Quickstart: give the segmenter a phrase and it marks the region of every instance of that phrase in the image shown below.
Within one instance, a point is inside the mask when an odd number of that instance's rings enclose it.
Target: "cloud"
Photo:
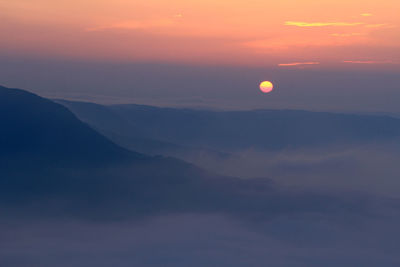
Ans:
[[[384,23],[371,24],[367,24],[362,22],[356,22],[352,23],[346,22],[311,22],[313,23],[308,22],[290,21],[286,21],[284,25],[288,26],[305,27],[345,27],[360,26],[362,25],[367,28],[373,28],[390,27],[391,25]]]
[[[338,37],[346,37],[359,36],[366,35],[362,33],[334,33],[332,34],[331,35],[331,36]]]
[[[286,21],[285,24],[287,26],[307,27],[317,27],[336,26],[355,26],[362,25],[365,23],[357,22],[352,23],[344,22],[315,22],[311,23],[307,22],[289,21]]]
[[[364,17],[370,17],[374,15],[370,13],[361,13],[363,14],[359,14]]]
[[[390,26],[390,25],[383,23],[379,24],[369,24],[365,25],[365,27],[370,28],[378,28]]]
[[[292,63],[284,63],[278,64],[278,66],[283,67],[292,66],[296,66],[311,65],[318,65],[321,63],[319,62],[294,62]]]
[[[345,62],[343,63],[360,64],[394,64],[395,62],[389,60],[383,61],[366,60],[346,60],[342,62]]]

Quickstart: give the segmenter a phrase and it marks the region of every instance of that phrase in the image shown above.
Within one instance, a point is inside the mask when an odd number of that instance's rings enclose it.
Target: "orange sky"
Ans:
[[[148,0],[144,1],[124,0],[0,0],[0,54],[9,55],[111,61],[153,61],[184,62],[198,64],[238,64],[275,66],[279,68],[367,67],[376,66],[380,68],[400,69],[400,0],[281,0],[277,1],[255,0],[238,1],[234,0]]]

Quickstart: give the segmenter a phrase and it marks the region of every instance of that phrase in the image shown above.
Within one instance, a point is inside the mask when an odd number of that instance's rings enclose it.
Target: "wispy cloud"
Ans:
[[[378,28],[390,26],[390,25],[383,23],[379,24],[366,24],[365,27],[370,28]]]
[[[287,21],[283,24],[287,26],[304,27],[349,27],[362,26],[366,28],[389,28],[394,26],[386,23],[380,23],[372,24],[361,22],[351,22],[353,23],[347,22],[307,22],[291,21]],[[358,34],[345,35],[339,34],[338,34],[334,34],[331,36],[353,36]]]
[[[294,62],[290,63],[284,63],[278,64],[278,66],[283,67],[297,66],[314,65],[318,65],[321,63],[319,62]]]
[[[389,60],[383,61],[366,60],[346,60],[344,61],[343,62],[343,63],[358,64],[394,64],[395,62]]]
[[[331,36],[338,37],[346,37],[359,36],[366,35],[362,33],[334,33],[332,34],[331,35]]]
[[[344,26],[355,26],[362,25],[365,23],[359,22],[350,23],[346,22],[311,22],[313,23],[306,22],[290,21],[286,21],[285,24],[287,26],[306,27],[321,27],[332,26],[336,27],[339,26],[339,27]]]
[[[359,14],[364,17],[370,17],[374,15],[370,13],[361,13],[363,14]]]

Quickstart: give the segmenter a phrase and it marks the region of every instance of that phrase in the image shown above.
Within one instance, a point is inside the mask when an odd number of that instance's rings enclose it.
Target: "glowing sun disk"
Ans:
[[[274,87],[273,83],[269,81],[263,81],[262,83],[261,81],[259,88],[260,86],[260,90],[264,93],[268,93],[272,91]]]

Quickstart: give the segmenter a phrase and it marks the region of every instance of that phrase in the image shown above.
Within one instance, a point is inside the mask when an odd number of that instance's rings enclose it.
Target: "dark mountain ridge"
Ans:
[[[400,120],[389,116],[345,114],[324,112],[316,112],[296,110],[262,110],[240,111],[213,111],[167,108],[162,108],[139,105],[118,105],[106,106],[90,103],[59,100],[57,101],[66,106],[81,119],[91,125],[118,144],[144,153],[174,155],[183,154],[195,150],[209,150],[229,153],[246,149],[267,150],[272,150],[327,147],[341,145],[345,146],[394,140],[400,137]]]
[[[201,111],[184,109],[156,108],[144,107],[133,105],[119,105],[109,107],[115,112],[125,119],[129,119],[137,128],[142,129],[144,135],[154,138],[180,144],[197,145],[227,149],[233,149],[251,147],[269,149],[279,149],[289,147],[301,147],[315,145],[325,145],[344,142],[365,142],[396,137],[400,136],[400,120],[385,116],[367,116],[348,114],[341,114],[292,110],[265,110],[217,112],[213,111]]]
[[[127,150],[118,146],[103,136],[81,121],[65,107],[31,93],[22,90],[5,88],[0,86],[0,121],[1,125],[0,152],[0,159],[10,161],[22,161],[28,158],[32,163],[36,160],[68,163],[97,163],[117,161],[124,159],[135,157],[141,157],[142,155]]]

